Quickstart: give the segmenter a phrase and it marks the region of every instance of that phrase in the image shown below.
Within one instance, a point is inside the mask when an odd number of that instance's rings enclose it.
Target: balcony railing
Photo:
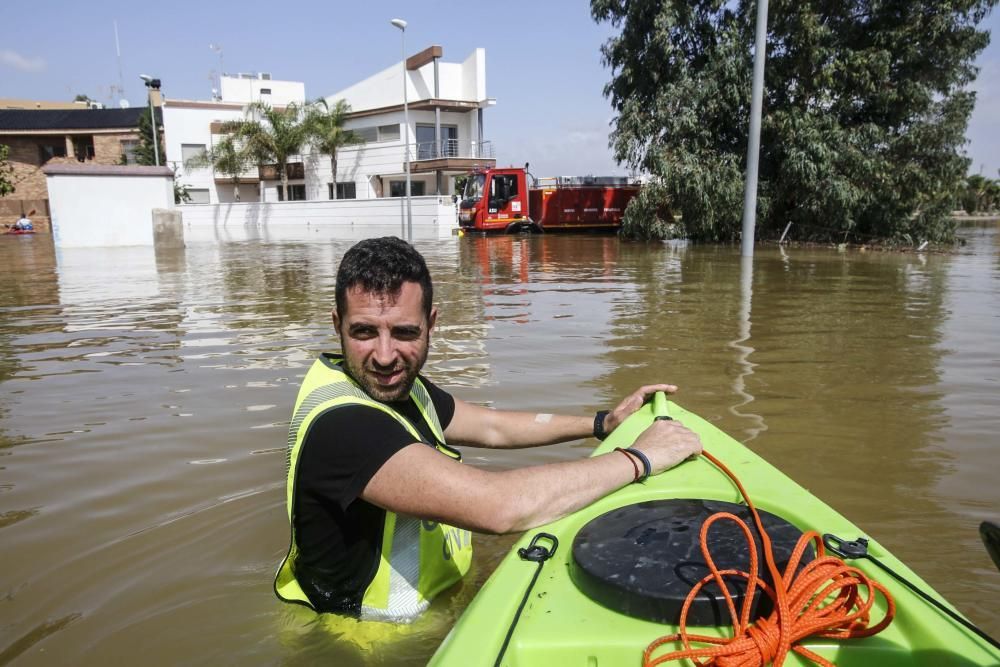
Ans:
[[[473,141],[460,141],[456,139],[445,139],[440,141],[422,142],[416,144],[415,160],[430,160],[444,158],[496,158],[492,141],[477,142]]]

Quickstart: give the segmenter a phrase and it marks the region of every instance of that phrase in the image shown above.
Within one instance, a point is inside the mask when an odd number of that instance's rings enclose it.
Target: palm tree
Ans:
[[[347,115],[350,111],[350,105],[343,99],[337,101],[331,109],[325,98],[318,98],[307,110],[305,119],[306,131],[309,143],[317,150],[330,155],[331,160],[333,197],[336,198],[337,182],[337,153],[342,147],[364,143],[364,139],[354,131],[344,129],[344,123]]]
[[[240,202],[239,181],[240,176],[255,163],[254,156],[230,134],[226,136],[211,148],[191,158],[184,163],[185,168],[191,169],[211,167],[217,172],[227,177],[231,178],[234,189],[234,197],[236,202]]]
[[[257,101],[247,105],[247,112],[250,117],[242,121],[234,121],[224,124],[223,130],[233,133],[234,138],[242,144],[247,152],[260,164],[271,162],[275,162],[281,181],[283,199],[288,202],[288,184],[287,167],[289,158],[299,153],[306,140],[306,129],[302,117],[301,108],[294,102],[282,109],[276,109],[266,103]]]

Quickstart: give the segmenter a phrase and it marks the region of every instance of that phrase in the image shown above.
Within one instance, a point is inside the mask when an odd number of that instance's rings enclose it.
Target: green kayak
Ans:
[[[698,550],[691,547],[705,514],[721,509],[746,514],[746,506],[734,482],[703,456],[640,483],[627,486],[588,507],[555,522],[526,532],[478,593],[429,662],[440,667],[497,664],[516,666],[635,666],[643,664],[645,650],[655,639],[678,632],[679,608],[692,585],[708,573]],[[863,665],[1000,665],[1000,653],[995,644],[941,610],[886,571],[886,567],[960,619],[958,612],[908,567],[838,513],[741,444],[702,419],[658,395],[595,449],[594,456],[628,445],[657,417],[669,414],[699,434],[706,449],[740,478],[774,542],[775,559],[781,572],[800,533],[815,530],[844,555],[857,557],[844,561],[884,587],[894,601],[894,617],[888,627],[873,636],[845,639],[810,637],[799,642],[804,650],[840,666]],[[688,633],[712,637],[732,637],[733,628],[719,589],[708,583],[688,609]],[[708,542],[717,566],[731,567],[750,550],[744,538],[732,540],[735,523],[720,521],[712,525]],[[888,604],[880,593],[869,611],[871,626],[886,616]],[[764,595],[756,596],[754,612],[767,617],[771,602]],[[785,665],[811,665],[815,662],[793,652],[787,654]],[[668,643],[651,652],[652,659],[683,647],[678,643]],[[734,577],[735,608],[740,611],[741,579]],[[803,554],[799,569],[818,556],[812,546]],[[683,583],[684,593],[670,589]]]

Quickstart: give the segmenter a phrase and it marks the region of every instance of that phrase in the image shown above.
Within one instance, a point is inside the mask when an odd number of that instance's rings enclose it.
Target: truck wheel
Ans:
[[[527,222],[519,221],[508,225],[505,232],[509,234],[521,234],[542,233],[543,231],[541,227],[536,223],[531,221]]]

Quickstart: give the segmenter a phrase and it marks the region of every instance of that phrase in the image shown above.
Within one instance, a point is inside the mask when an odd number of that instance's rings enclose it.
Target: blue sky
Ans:
[[[79,92],[108,103],[119,78],[113,22],[117,20],[125,97],[136,105],[146,101],[140,72],[160,77],[167,97],[208,100],[211,91],[210,74],[219,70],[219,56],[208,45],[220,44],[226,72],[270,71],[274,78],[305,81],[308,98],[331,94],[399,61],[400,32],[388,24],[393,16],[407,19],[406,47],[410,55],[432,44],[442,45],[446,61],[462,61],[476,46],[487,49],[487,94],[497,99],[497,106],[485,111],[485,136],[494,141],[499,163],[519,164],[530,160],[537,175],[620,174],[625,170],[615,165],[606,144],[612,110],[601,92],[611,73],[601,65],[599,47],[611,33],[611,27],[591,21],[588,2],[399,2],[366,3],[304,0],[289,4],[249,0],[239,3],[179,0],[173,2],[36,0],[32,3],[6,3],[3,12],[4,39],[0,47],[0,96],[52,100],[70,99]],[[969,128],[971,169],[996,179],[1000,164],[1000,18],[995,12],[987,21],[995,42],[980,56],[979,101]]]

